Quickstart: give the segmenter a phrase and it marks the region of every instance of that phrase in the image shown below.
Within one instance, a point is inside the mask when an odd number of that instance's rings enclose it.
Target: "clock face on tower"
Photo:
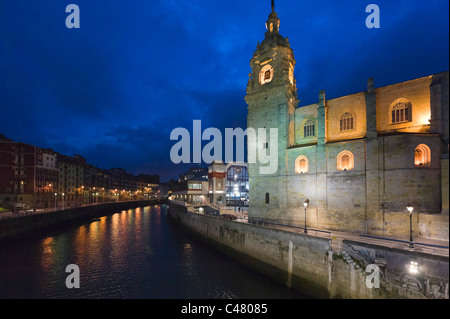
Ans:
[[[259,76],[259,80],[261,85],[271,82],[273,77],[273,68],[270,64],[266,64],[261,70]]]

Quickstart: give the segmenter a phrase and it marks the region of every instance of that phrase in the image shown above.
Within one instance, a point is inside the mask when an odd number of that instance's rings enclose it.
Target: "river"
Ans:
[[[83,224],[69,225],[38,235],[0,242],[0,298],[32,298],[79,299],[83,298],[168,299],[243,299],[289,299],[306,298],[303,295],[261,274],[233,259],[217,251],[183,231],[167,217],[166,205],[158,205],[115,212]],[[72,274],[65,270],[70,263],[78,266],[80,287],[68,289],[66,285],[66,278]]]

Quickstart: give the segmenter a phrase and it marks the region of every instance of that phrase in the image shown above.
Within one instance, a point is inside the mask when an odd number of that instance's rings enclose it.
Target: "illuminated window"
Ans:
[[[298,173],[304,173],[308,172],[308,159],[306,156],[302,155],[301,155],[296,159],[295,164],[295,172]]]
[[[354,130],[354,119],[352,114],[348,112],[347,112],[343,114],[340,119],[340,131]]]
[[[193,190],[201,190],[202,188],[202,183],[189,183],[189,185],[188,189]]]
[[[217,181],[217,190],[223,190],[223,180],[222,178],[218,178]]]
[[[271,82],[273,77],[273,68],[271,65],[267,64],[261,69],[259,77],[260,83],[261,84],[263,84]]]
[[[349,151],[345,151],[347,150],[340,152],[337,157],[337,169],[340,170],[345,171],[350,170],[354,168],[354,158],[353,154]]]
[[[414,162],[416,167],[429,167],[431,162],[431,153],[430,149],[427,145],[423,144],[419,144],[415,149],[414,158]]]
[[[307,120],[304,125],[304,137],[311,137],[315,136],[315,125],[313,120]]]
[[[411,104],[408,100],[404,99],[397,99],[390,107],[390,124],[394,124],[403,123],[411,121]]]

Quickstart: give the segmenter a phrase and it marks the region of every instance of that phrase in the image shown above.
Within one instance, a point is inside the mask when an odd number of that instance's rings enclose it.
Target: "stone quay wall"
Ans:
[[[4,219],[0,220],[0,239],[12,238],[21,236],[46,229],[51,229],[55,227],[69,224],[69,223],[106,215],[112,212],[124,210],[139,207],[164,203],[167,201],[161,200],[145,200],[143,201],[117,202],[100,204],[55,211],[43,213],[36,213],[23,216]]]
[[[308,234],[292,232],[229,220],[211,216],[189,212],[187,208],[169,202],[168,216],[180,226],[204,241],[255,269],[313,298],[372,299],[399,298],[448,298],[448,258],[429,255],[346,241],[342,252],[331,249],[331,239],[312,236]],[[421,269],[431,270],[421,273],[420,283],[407,273],[406,265],[412,259],[419,262]],[[380,285],[370,287],[367,283],[372,272],[366,272],[369,264],[377,265],[380,275]]]

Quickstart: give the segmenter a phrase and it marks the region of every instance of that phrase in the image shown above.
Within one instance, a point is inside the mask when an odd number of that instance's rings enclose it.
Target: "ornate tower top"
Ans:
[[[274,0],[271,0],[271,4],[272,10],[265,25],[267,30],[265,34],[265,38],[262,43],[257,45],[257,53],[260,53],[274,47],[279,46],[283,46],[290,47],[288,39],[283,37],[279,34],[280,20],[277,15],[275,11],[275,4]]]
[[[280,20],[277,16],[276,12],[274,10],[274,6],[272,6],[272,10],[266,23],[266,27],[267,31],[271,33],[275,32],[278,33],[279,31]],[[267,38],[267,34],[266,32],[266,36]]]
[[[249,79],[247,89],[247,94],[257,94],[273,88],[278,88],[282,90],[288,90],[293,98],[296,102],[296,85],[294,75],[295,59],[291,48],[288,39],[279,34],[280,21],[275,10],[275,5],[274,0],[271,0],[272,10],[267,19],[265,37],[263,41],[257,45],[250,63],[252,71],[249,75]]]

